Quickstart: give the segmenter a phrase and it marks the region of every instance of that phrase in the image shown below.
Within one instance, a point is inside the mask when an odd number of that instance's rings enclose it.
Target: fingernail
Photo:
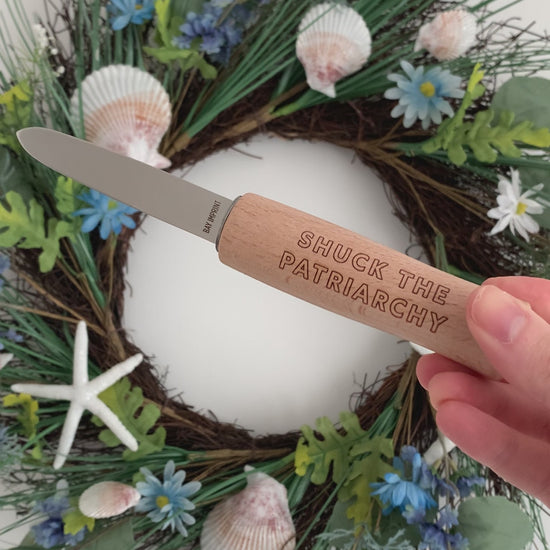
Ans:
[[[479,288],[470,305],[470,312],[473,322],[490,335],[501,343],[513,343],[528,322],[530,309],[529,305],[513,297],[495,286],[487,285]]]

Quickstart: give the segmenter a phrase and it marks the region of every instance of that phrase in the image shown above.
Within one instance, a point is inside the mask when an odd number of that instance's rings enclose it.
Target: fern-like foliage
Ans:
[[[550,130],[546,128],[536,128],[533,121],[524,121],[514,125],[515,114],[510,111],[502,111],[495,124],[495,112],[491,109],[478,112],[472,121],[465,122],[466,111],[485,93],[485,87],[481,84],[484,74],[477,64],[470,79],[461,105],[454,117],[443,122],[439,127],[437,133],[434,137],[423,143],[422,150],[429,154],[442,150],[446,152],[450,161],[458,166],[462,166],[468,159],[466,148],[470,150],[478,161],[485,163],[494,163],[498,158],[499,154],[506,157],[519,158],[522,154],[522,150],[518,148],[516,144],[522,144],[542,148],[550,147]]]
[[[323,549],[337,548],[340,550],[415,550],[414,546],[405,538],[405,532],[401,530],[384,542],[377,541],[368,529],[364,527],[358,536],[355,531],[339,529],[329,533],[325,533],[318,536],[318,540],[325,544]]]
[[[353,446],[366,437],[366,433],[361,427],[355,414],[343,411],[340,415],[340,422],[345,433],[339,432],[327,416],[316,419],[316,430],[322,439],[318,437],[313,429],[307,425],[300,428],[304,437],[300,438],[296,451],[295,460],[296,474],[305,475],[311,464],[313,469],[311,476],[311,481],[316,484],[323,484],[327,479],[332,465],[332,479],[334,483],[338,484],[349,474],[350,452]]]
[[[0,247],[10,247],[15,246],[26,249],[37,248],[42,250],[39,259],[39,267],[41,272],[46,272],[52,269],[59,254],[60,248],[60,239],[74,235],[74,224],[69,222],[52,218],[45,224],[45,217],[43,208],[35,199],[31,199],[27,206],[20,194],[14,191],[8,191],[5,196],[5,203],[0,203]]]
[[[467,160],[467,153],[465,148],[469,148],[477,160],[484,163],[493,163],[498,159],[499,153],[504,156],[518,159],[522,154],[522,150],[517,147],[516,142],[537,147],[545,148],[550,146],[550,130],[546,128],[535,129],[533,122],[525,121],[515,125],[513,124],[515,117],[514,113],[507,111],[501,112],[497,125],[493,124],[495,115],[493,109],[477,112],[473,122],[464,123],[454,128],[447,135],[443,132],[423,145],[423,149],[427,154],[442,149],[447,152],[449,160],[458,166],[462,166]]]
[[[131,388],[130,380],[125,377],[99,395],[101,399],[117,416],[138,442],[139,446],[137,451],[125,450],[122,457],[126,460],[135,460],[155,452],[161,451],[165,445],[166,431],[162,426],[154,429],[157,421],[161,414],[160,408],[151,403],[145,404],[142,390],[138,387]],[[109,429],[105,429],[100,432],[99,439],[109,447],[115,447],[121,444],[119,440]],[[91,419],[96,426],[103,426],[102,421],[95,416]]]
[[[361,428],[357,415],[350,412],[343,412],[340,416],[341,431],[337,430],[328,417],[322,417],[316,421],[316,431],[308,426],[302,427],[302,436],[298,443],[295,455],[296,474],[303,476],[310,471],[310,479],[315,484],[324,484],[330,476],[333,482],[341,487],[338,494],[338,500],[348,503],[347,516],[358,524],[370,521],[371,501],[371,489],[370,485],[392,469],[388,462],[394,455],[392,440],[379,436],[373,437]]]
[[[339,494],[339,499],[351,503],[347,510],[347,516],[357,523],[368,522],[369,513],[372,509],[372,484],[394,469],[389,466],[388,462],[394,455],[393,443],[391,439],[378,436],[364,440],[357,444],[351,449],[350,454],[353,461],[351,471]]]
[[[82,185],[69,178],[60,175],[57,180],[54,193],[57,209],[59,213],[71,218],[73,213],[80,208],[82,201],[78,198],[79,192],[83,189]],[[79,222],[73,218],[76,227],[79,223]]]

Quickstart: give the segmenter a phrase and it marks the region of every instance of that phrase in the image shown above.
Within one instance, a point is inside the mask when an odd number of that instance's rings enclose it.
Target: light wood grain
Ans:
[[[432,349],[489,376],[496,375],[468,330],[465,318],[467,298],[477,285],[446,273],[326,221],[258,195],[246,194],[238,200],[225,223],[218,244],[219,257],[223,263],[269,285],[328,310]]]

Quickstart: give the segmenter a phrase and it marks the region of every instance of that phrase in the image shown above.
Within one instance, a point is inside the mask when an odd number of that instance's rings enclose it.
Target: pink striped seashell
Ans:
[[[457,9],[439,13],[431,22],[424,25],[420,28],[418,37],[415,46],[415,51],[425,49],[438,60],[443,61],[455,59],[465,54],[476,43],[477,25],[477,20],[473,14],[463,9]]]
[[[141,69],[124,65],[111,65],[93,72],[84,79],[81,87],[84,128],[86,139],[102,147],[162,169],[171,165],[170,161],[158,153],[157,149],[171,122],[171,104],[169,96],[159,81],[151,75]],[[80,120],[80,98],[77,90],[71,100],[71,112],[73,120],[78,124]]]
[[[201,535],[201,550],[293,550],[296,544],[294,527],[288,505],[286,488],[268,475],[254,471],[248,475],[246,488],[239,493],[220,502],[210,513],[205,521]]]
[[[141,497],[140,493],[133,487],[119,482],[109,481],[96,483],[83,492],[79,499],[79,506],[80,510],[85,516],[98,519],[103,518],[110,518],[121,514],[138,503]]]
[[[336,97],[335,82],[359,70],[366,62],[371,52],[371,36],[364,19],[353,8],[328,2],[314,6],[306,13],[299,26],[299,33],[296,44],[296,53],[305,70],[308,84],[311,88],[331,97]]]

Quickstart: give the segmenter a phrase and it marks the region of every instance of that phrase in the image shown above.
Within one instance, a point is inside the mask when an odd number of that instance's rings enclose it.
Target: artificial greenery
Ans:
[[[139,446],[138,451],[125,450],[122,457],[126,460],[134,460],[152,453],[162,451],[165,444],[166,432],[165,428],[161,426],[155,428],[161,413],[160,407],[152,403],[145,404],[142,390],[138,387],[130,388],[130,380],[124,378],[100,394],[100,398],[119,418],[138,442]],[[118,438],[109,430],[105,429],[100,432],[99,439],[108,447],[112,448],[120,445]],[[102,426],[102,422],[95,417],[91,420],[98,426]]]

